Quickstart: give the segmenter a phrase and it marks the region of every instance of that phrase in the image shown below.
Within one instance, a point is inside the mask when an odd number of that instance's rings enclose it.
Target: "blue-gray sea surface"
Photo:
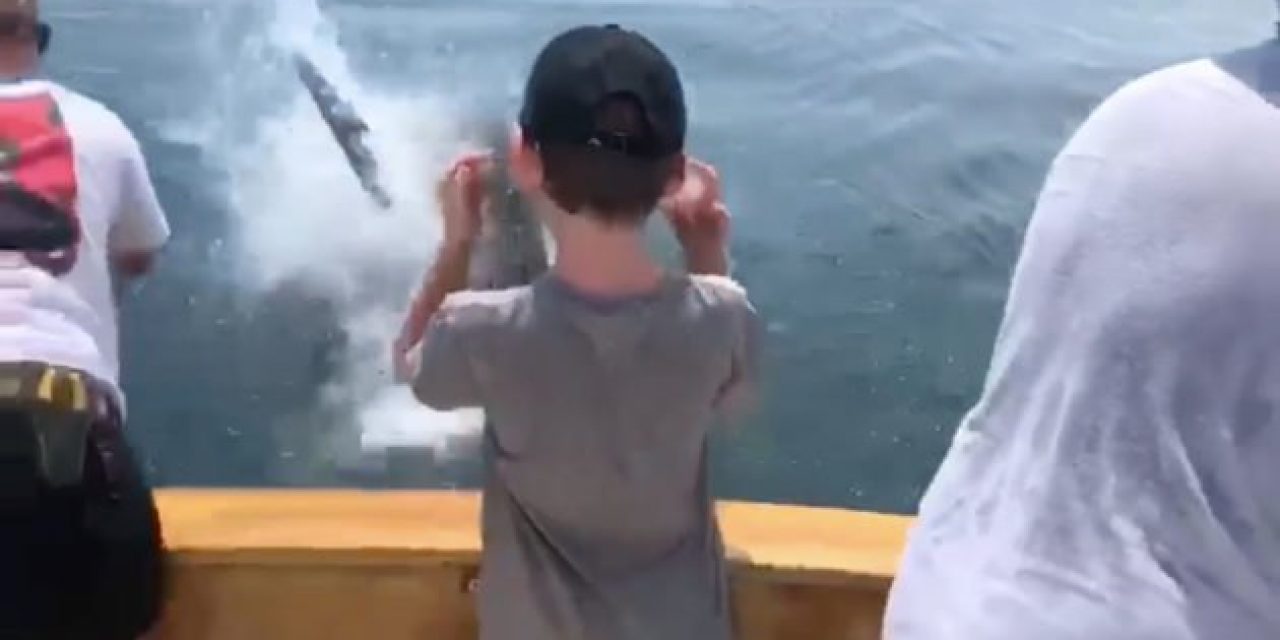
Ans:
[[[588,2],[584,0],[336,0],[322,4],[355,73],[373,84],[421,87],[507,110],[536,49],[558,30],[582,22],[620,22],[650,34],[680,65],[691,99],[691,149],[720,168],[734,215],[736,269],[768,324],[765,403],[760,415],[716,443],[714,485],[726,497],[911,512],[962,416],[979,392],[1020,238],[1049,159],[1098,101],[1126,79],[1163,65],[1262,40],[1272,32],[1274,4],[1266,0],[645,0]],[[125,300],[123,343],[132,432],[160,485],[264,485],[475,486],[475,460],[438,464],[409,455],[354,473],[317,454],[326,429],[296,417],[315,404],[340,338],[324,302],[297,291],[249,308],[239,304],[227,247],[235,198],[217,155],[165,132],[169,124],[214,105],[227,135],[256,127],[275,91],[296,91],[287,73],[262,61],[259,51],[270,15],[270,0],[45,0],[55,36],[47,73],[115,107],[140,138],[176,234],[157,275]]]

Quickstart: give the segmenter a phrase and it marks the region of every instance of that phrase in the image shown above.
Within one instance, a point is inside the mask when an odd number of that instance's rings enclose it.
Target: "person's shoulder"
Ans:
[[[1098,161],[1126,163],[1129,159],[1149,156],[1170,144],[1170,133],[1176,133],[1177,140],[1189,140],[1187,134],[1208,129],[1195,129],[1195,121],[1205,119],[1205,113],[1223,107],[1220,79],[1211,61],[1202,59],[1162,67],[1126,81],[1113,91],[1094,108],[1060,152],[1058,159],[1085,157]]]
[[[509,322],[530,297],[530,287],[524,286],[494,290],[463,290],[448,294],[438,312],[447,323],[470,328],[501,325]]]
[[[1202,77],[1206,70],[1212,68],[1212,62],[1207,58],[1197,58],[1172,63],[1154,68],[1129,80],[1125,85],[1136,88],[1146,86],[1156,86],[1173,81],[1184,81],[1189,78]]]
[[[104,137],[116,140],[126,144],[134,144],[135,140],[133,132],[117,112],[98,99],[56,82],[50,82],[50,93],[57,102],[58,108],[74,133],[92,131],[93,136],[100,139]]]
[[[1144,111],[1149,108],[1146,103],[1156,103],[1160,107],[1174,94],[1198,89],[1214,82],[1221,74],[1211,60],[1202,58],[1168,65],[1146,72],[1123,83],[1105,100],[1104,105],[1113,107],[1132,106]]]
[[[694,294],[707,303],[716,306],[750,306],[749,294],[744,286],[736,280],[727,276],[704,274],[694,274],[689,277],[690,287]]]
[[[688,289],[692,304],[700,310],[699,315],[708,321],[715,323],[726,323],[730,326],[741,326],[742,322],[754,323],[758,321],[758,314],[749,296],[747,289],[738,281],[726,276],[697,274],[690,276]]]
[[[103,102],[85,93],[58,82],[48,81],[49,91],[58,101],[62,108],[80,109],[106,118],[116,118],[116,113]]]

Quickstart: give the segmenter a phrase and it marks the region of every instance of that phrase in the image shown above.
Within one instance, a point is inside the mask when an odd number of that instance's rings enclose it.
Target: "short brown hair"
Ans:
[[[656,206],[673,171],[675,164],[675,157],[656,160],[633,158],[605,150],[555,145],[539,149],[544,167],[544,186],[548,195],[558,207],[570,214],[576,214],[585,209],[588,214],[608,223],[638,223],[644,220]]]
[[[657,157],[629,154],[608,144],[583,145],[554,143],[540,144],[537,150],[544,166],[544,187],[549,197],[565,212],[575,214],[585,209],[589,214],[607,223],[641,223],[656,206],[677,167],[679,155],[675,153]],[[615,135],[643,140],[652,136],[651,128],[639,106],[630,99],[607,100],[596,112],[596,131],[607,131]]]

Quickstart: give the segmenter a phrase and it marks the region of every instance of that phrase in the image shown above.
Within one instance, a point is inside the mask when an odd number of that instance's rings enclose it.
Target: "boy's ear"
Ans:
[[[524,134],[518,125],[513,125],[509,139],[508,155],[510,178],[519,191],[528,194],[540,192],[543,186],[544,178],[543,166],[539,155],[535,149],[525,143]]]
[[[668,198],[674,196],[682,189],[685,178],[687,162],[687,157],[684,153],[680,153],[676,157],[672,159],[672,166],[671,171],[665,183],[662,198]]]

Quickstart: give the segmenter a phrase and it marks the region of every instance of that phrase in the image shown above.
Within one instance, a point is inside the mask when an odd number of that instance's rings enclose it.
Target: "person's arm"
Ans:
[[[687,238],[679,237],[683,252],[687,271],[693,274],[730,276],[730,261],[727,240],[727,232],[729,216],[727,210],[721,205],[716,205],[709,211],[699,215],[703,220],[699,223],[718,227],[719,231],[708,231],[700,237]]]
[[[408,354],[426,335],[429,326],[449,294],[466,288],[472,247],[480,227],[480,211],[482,204],[484,173],[492,167],[486,155],[465,156],[454,163],[437,184],[437,195],[441,208],[444,236],[435,260],[426,277],[392,346],[394,373],[398,381],[407,382],[415,375]]]
[[[170,230],[166,216],[158,200],[141,148],[132,134],[122,125],[118,204],[109,233],[107,250],[113,273],[124,279],[137,278],[150,272],[158,254],[170,237]]]
[[[431,321],[449,294],[466,288],[472,243],[468,240],[442,243],[437,253],[435,261],[429,270],[413,302],[394,345],[397,369],[396,374],[401,381],[409,381],[413,374],[412,364],[408,362],[407,355],[422,340]]]
[[[721,415],[731,420],[740,419],[758,407],[760,391],[760,360],[761,344],[764,333],[762,323],[755,309],[743,292],[735,310],[736,333],[731,361],[731,374],[721,389],[715,406]]]
[[[660,204],[683,251],[687,271],[694,274],[728,276],[730,269],[728,238],[730,219],[729,211],[720,198],[720,180],[713,166],[693,158],[686,158],[684,176],[679,190],[665,198]]]
[[[481,388],[475,373],[473,338],[483,321],[483,308],[474,307],[464,298],[446,295],[433,304],[430,300],[437,300],[435,292],[451,287],[443,282],[453,273],[454,264],[443,264],[457,259],[456,254],[448,252],[436,269],[430,283],[424,288],[422,302],[411,316],[425,318],[416,362],[407,367],[407,380],[415,398],[425,405],[439,411],[448,411],[461,408],[482,406]]]

